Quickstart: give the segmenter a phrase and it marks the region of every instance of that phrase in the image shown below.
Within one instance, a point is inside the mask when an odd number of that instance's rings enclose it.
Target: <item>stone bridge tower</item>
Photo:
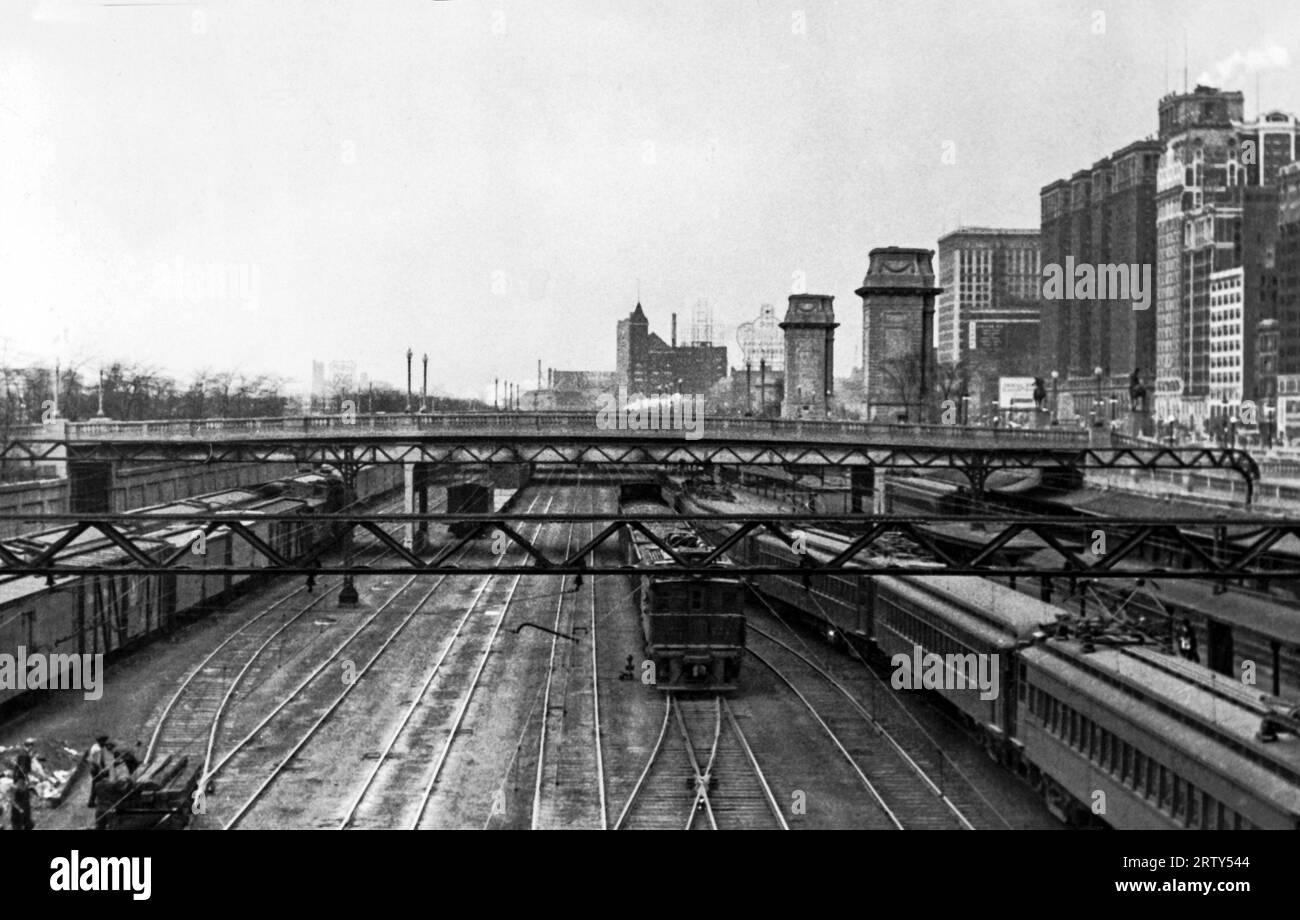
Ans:
[[[780,324],[785,336],[785,376],[782,418],[825,419],[834,409],[833,349],[835,322],[832,295],[799,294],[790,296],[788,309],[784,321]]]

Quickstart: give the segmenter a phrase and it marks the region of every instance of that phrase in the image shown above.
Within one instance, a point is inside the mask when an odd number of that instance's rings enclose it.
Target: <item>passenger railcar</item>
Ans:
[[[673,558],[645,534],[626,527],[620,537],[625,563],[646,570],[633,578],[633,597],[641,618],[647,660],[653,662],[656,688],[666,691],[702,690],[730,691],[738,688],[745,643],[745,623],[742,586],[738,578],[727,571],[731,564],[724,560],[716,563],[717,575],[673,574]],[[645,525],[657,539],[683,558],[704,558],[711,550],[688,525],[669,522],[650,522]],[[669,509],[654,483],[627,483],[620,487],[620,511],[627,515],[668,513]]]
[[[1199,660],[1213,671],[1240,679],[1248,666],[1256,685],[1277,696],[1300,697],[1300,619],[1295,616],[1295,605],[1276,596],[1234,587],[1219,588],[1208,582],[1179,579],[1134,579],[1099,582],[1088,587],[1088,597],[1131,620],[1144,619],[1148,634],[1171,641],[1176,630],[1188,625],[1196,635]],[[1058,579],[1022,578],[1015,584],[1020,590],[1050,599],[1054,592],[1065,598],[1069,586]],[[1028,559],[1030,565],[1059,566],[1063,559],[1054,549],[1044,549]],[[1112,568],[1119,575],[1135,566],[1126,559]]]
[[[1300,829],[1300,737],[1285,731],[1269,742],[1259,737],[1265,719],[1276,712],[1278,702],[1194,663],[1144,647],[1086,647],[1078,640],[1053,639],[1020,652],[1018,736],[1031,781],[1042,790],[1051,808],[1062,818],[1078,824],[1094,821],[1094,814],[1112,827],[1151,829]]]
[[[935,690],[967,718],[999,761],[1014,756],[1008,748],[1014,731],[1015,699],[1010,693],[998,692],[990,698],[977,687],[957,680],[951,669],[973,661],[995,671],[998,688],[1010,688],[1015,682],[1015,651],[1031,642],[1036,633],[1054,623],[1061,610],[984,579],[964,576],[925,576],[923,565],[918,565],[918,575],[902,577],[828,574],[754,576],[753,587],[816,622],[831,636],[837,635],[889,658],[902,654],[910,660],[934,653],[944,658],[946,674],[954,678]],[[742,552],[751,563],[779,565],[798,564],[799,556],[774,536],[762,535],[744,541]],[[807,558],[826,560],[842,552],[849,540],[836,534],[814,531],[802,533]]]
[[[1039,789],[1053,812],[1072,824],[1104,824],[1117,828],[1300,828],[1300,710],[1243,684],[1235,667],[1224,673],[1174,656],[1111,625],[1099,632],[1093,621],[1086,642],[1079,638],[1080,617],[987,579],[930,575],[919,569],[918,575],[858,577],[824,574],[753,577],[754,589],[827,632],[890,657],[914,650],[943,656],[998,655],[999,696],[989,701],[968,690],[930,689],[967,718],[995,757]],[[742,541],[734,551],[750,561],[788,564],[796,557],[783,542],[765,534]],[[836,554],[848,543],[843,536],[814,531],[803,534],[809,556]],[[1282,631],[1265,616],[1254,628]],[[709,528],[710,537],[725,534],[724,524]],[[1075,638],[1048,638],[1074,628]]]

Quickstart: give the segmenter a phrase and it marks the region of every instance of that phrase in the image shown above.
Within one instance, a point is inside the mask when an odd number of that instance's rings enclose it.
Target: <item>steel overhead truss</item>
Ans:
[[[851,443],[776,436],[766,439],[631,437],[626,435],[568,434],[473,435],[453,431],[412,436],[370,435],[268,436],[240,439],[149,438],[66,441],[31,438],[11,440],[0,446],[0,464],[61,461],[156,462],[177,461],[211,463],[281,462],[341,464],[585,464],[605,466],[754,465],[865,466],[888,468],[945,468],[962,470],[979,489],[990,472],[1001,469],[1076,470],[1086,468],[1158,470],[1230,470],[1244,477],[1248,494],[1259,477],[1259,467],[1247,452],[1226,448],[1007,446],[970,448],[937,440],[932,444]]]
[[[69,529],[48,534],[48,542],[19,537],[0,544],[0,577],[156,574],[228,575],[267,574],[631,574],[644,573],[736,574],[957,575],[1122,578],[1300,578],[1300,557],[1269,557],[1268,552],[1286,536],[1300,537],[1300,524],[1271,518],[1081,519],[1074,517],[986,517],[961,519],[961,523],[981,525],[982,547],[959,553],[937,541],[926,526],[948,521],[934,517],[806,514],[644,515],[631,517],[588,513],[404,514],[254,515],[227,512],[1,516],[0,520],[67,524]],[[253,531],[254,522],[305,521],[334,523],[340,534],[368,534],[389,551],[389,557],[371,564],[337,560],[322,547],[299,557],[284,556]],[[798,548],[798,531],[828,528],[844,533],[835,552],[791,552],[788,563],[754,563],[742,552],[747,537],[756,536]],[[471,534],[432,545],[430,552],[415,554],[385,530],[384,525],[414,521],[437,525],[467,522],[476,526]],[[663,542],[648,524],[667,521],[690,523],[718,537],[707,556],[684,556]],[[250,547],[261,565],[216,565],[196,554],[196,546],[220,531]],[[642,534],[673,560],[669,566],[635,567],[622,563],[616,540],[625,530]],[[566,551],[564,539],[541,539],[542,524],[590,524],[594,535],[578,548]],[[888,535],[905,536],[940,561],[930,564],[896,560],[881,540]],[[1184,566],[1160,566],[1132,557],[1141,543],[1162,539],[1162,551],[1183,553]],[[1029,564],[1021,553],[1004,552],[1014,540],[1022,552],[1025,538],[1033,538],[1056,552],[1046,565]],[[95,531],[122,552],[117,558],[105,559],[103,542],[83,537]],[[1105,534],[1106,551],[1094,556],[1098,530]],[[736,555],[723,571],[716,564],[731,553]],[[1227,538],[1226,527],[1243,536]]]

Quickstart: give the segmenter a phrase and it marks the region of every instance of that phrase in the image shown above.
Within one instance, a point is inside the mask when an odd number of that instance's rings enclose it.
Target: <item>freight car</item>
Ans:
[[[717,574],[701,575],[674,574],[672,557],[644,533],[625,527],[619,537],[625,563],[646,570],[633,578],[633,596],[641,618],[646,658],[654,664],[656,688],[666,691],[698,690],[731,691],[738,687],[745,642],[744,594],[740,580],[728,571],[732,564],[724,560],[716,563]],[[630,516],[667,513],[671,510],[664,500],[657,480],[624,483],[620,487],[620,513]],[[702,558],[711,550],[690,526],[672,522],[649,522],[644,526],[681,558]]]
[[[19,577],[0,580],[0,653],[13,654],[21,647],[30,655],[112,655],[157,636],[184,614],[198,614],[224,603],[260,581],[257,575],[205,574],[190,574],[72,576],[57,578]],[[284,556],[298,556],[335,540],[335,528],[314,518],[318,513],[339,510],[338,474],[309,472],[248,489],[230,489],[143,510],[152,513],[207,513],[238,510],[253,533]],[[243,540],[233,539],[227,528],[218,528],[200,540],[195,526],[143,520],[122,528],[148,557],[159,562],[179,550],[191,553],[184,562],[192,571],[209,565],[264,567],[268,562]],[[125,552],[96,531],[85,531],[60,551],[56,559],[63,564],[130,564]],[[400,466],[362,468],[357,478],[357,501],[373,499],[400,485]],[[67,527],[5,540],[6,548],[26,557],[48,548],[64,538]],[[0,706],[20,698],[24,689],[0,687]],[[297,519],[277,521],[258,520],[269,514],[297,514]]]

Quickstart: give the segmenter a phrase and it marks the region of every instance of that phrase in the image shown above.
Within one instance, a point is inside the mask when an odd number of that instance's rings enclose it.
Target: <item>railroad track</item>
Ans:
[[[273,752],[268,759],[275,761],[269,772],[259,771],[263,778],[226,822],[223,828],[232,829],[240,824],[357,686],[414,619],[450,575],[440,576],[407,611],[397,613],[398,622],[385,631],[368,629],[421,577],[413,574],[348,635],[321,664],[291,690],[232,748],[212,766],[211,774],[217,774],[239,754],[253,754],[251,746],[273,720],[289,723],[288,728],[277,726],[280,733],[299,739],[276,757]],[[364,661],[323,710],[306,698],[305,693],[331,666],[343,660],[345,651],[349,661]],[[255,754],[263,765],[269,756],[260,748]],[[461,554],[468,552],[472,544],[461,549]],[[528,511],[537,503],[535,497]]]
[[[339,829],[399,826],[410,830],[419,828],[474,693],[523,576],[517,574],[503,591],[493,575],[485,578],[430,671],[339,823]],[[427,754],[430,747],[441,741],[438,754],[430,766]],[[504,554],[496,559],[495,567],[506,558]],[[545,524],[536,526],[535,538]],[[544,514],[554,499],[549,499]],[[473,616],[482,607],[482,615]]]
[[[557,828],[608,829],[608,822],[599,707],[599,681],[596,658],[597,626],[594,575],[587,616],[583,617],[575,596],[563,593],[564,578],[556,611],[543,699],[530,828],[535,830]],[[581,642],[564,639],[561,633],[587,642],[585,654]],[[573,526],[569,531],[566,555],[572,546]],[[591,510],[596,512],[595,492],[592,493]],[[589,537],[594,536],[594,524],[588,526]]]
[[[291,628],[343,586],[341,581],[319,591],[310,603],[279,618],[271,616],[290,601],[310,591],[305,584],[292,590],[249,618],[197,664],[182,681],[156,720],[144,758],[146,763],[167,755],[203,755],[203,776],[209,775],[221,722],[241,687],[255,688],[277,664],[266,655]],[[384,507],[384,512],[401,509],[401,501]],[[380,545],[379,552],[369,558],[381,558],[387,551]]]
[[[945,758],[904,713],[887,722],[880,718],[881,707],[901,707],[888,685],[873,696],[876,715],[864,708],[853,693],[811,658],[752,622],[748,626],[748,652],[796,695],[853,768],[870,796],[876,801],[889,825],[896,829],[975,829],[972,815],[987,827],[1001,820],[995,809]]]
[[[615,825],[615,829],[789,829],[764,774],[728,702],[720,695],[707,699],[685,698],[666,692],[664,717],[656,743]]]

